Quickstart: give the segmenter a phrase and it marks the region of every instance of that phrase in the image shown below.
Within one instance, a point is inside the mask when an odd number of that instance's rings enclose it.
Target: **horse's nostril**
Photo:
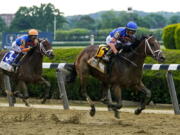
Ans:
[[[54,58],[56,56],[52,53],[48,56],[50,56],[50,58]]]
[[[164,62],[165,60],[165,56],[164,58],[163,56],[159,58],[160,62]]]
[[[161,60],[165,60],[165,57],[160,57]]]

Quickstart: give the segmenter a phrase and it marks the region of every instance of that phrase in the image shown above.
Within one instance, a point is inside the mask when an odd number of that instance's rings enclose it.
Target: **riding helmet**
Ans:
[[[35,29],[31,29],[28,31],[28,35],[31,36],[37,36],[38,35],[38,31]]]
[[[126,28],[127,29],[129,30],[136,31],[138,27],[136,23],[132,21],[131,21],[127,23]]]

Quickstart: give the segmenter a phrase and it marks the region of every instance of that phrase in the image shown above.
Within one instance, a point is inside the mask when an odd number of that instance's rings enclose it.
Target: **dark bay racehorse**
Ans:
[[[82,93],[86,98],[91,107],[90,115],[92,116],[95,115],[95,106],[94,104],[88,95],[86,91],[87,82],[86,82],[88,75],[91,75],[98,79],[102,82],[102,89],[105,93],[105,97],[103,101],[107,105],[114,110],[115,116],[115,117],[119,118],[119,114],[118,109],[122,108],[121,89],[124,88],[133,88],[138,91],[143,92],[144,96],[139,107],[135,110],[135,114],[140,114],[143,109],[145,109],[145,106],[149,101],[151,97],[151,91],[147,88],[145,86],[142,81],[143,71],[143,64],[146,57],[146,56],[150,56],[152,57],[159,62],[163,62],[165,59],[160,49],[160,45],[156,39],[152,36],[145,36],[141,38],[142,39],[136,41],[134,44],[138,46],[131,52],[127,53],[123,53],[120,55],[112,57],[111,72],[110,74],[104,74],[100,72],[94,68],[88,65],[87,61],[95,55],[97,51],[98,47],[99,46],[93,45],[94,46],[89,46],[82,51],[76,60],[75,65],[76,71],[80,78],[81,91]],[[116,97],[117,104],[113,104],[109,102],[110,101],[106,98],[107,96],[107,92],[109,88],[113,89],[115,97]],[[128,58],[129,61],[122,59],[121,55],[123,54],[124,57]],[[131,63],[133,62],[134,64]]]
[[[8,72],[2,69],[0,69],[0,79],[3,79],[3,74],[7,74],[8,75],[15,85],[17,91],[15,91],[11,94],[14,96],[16,96],[22,98],[26,105],[29,106],[28,102],[25,100],[29,97],[27,88],[27,84],[35,84],[35,83],[44,85],[45,87],[45,95],[43,100],[42,103],[44,103],[49,94],[50,87],[50,83],[42,77],[42,68],[43,56],[48,56],[46,57],[53,58],[54,56],[53,51],[50,43],[48,40],[40,39],[39,40],[39,44],[31,49],[23,58],[19,67],[16,72]],[[0,52],[0,58],[1,60],[7,51],[3,52]],[[23,95],[20,91],[23,91],[24,93]]]

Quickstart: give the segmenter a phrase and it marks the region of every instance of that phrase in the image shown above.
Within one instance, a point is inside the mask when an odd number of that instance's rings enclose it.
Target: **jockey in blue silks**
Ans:
[[[23,55],[27,53],[30,49],[38,44],[38,38],[37,40],[38,36],[37,38],[38,34],[38,31],[35,29],[31,29],[28,31],[28,35],[24,35],[16,39],[12,44],[12,50],[16,52],[14,53],[18,53],[18,55],[15,59],[12,64],[14,66],[16,66],[20,65],[18,63],[20,59],[21,59]]]
[[[109,34],[106,39],[106,43],[110,48],[110,49],[105,55],[103,59],[106,61],[109,61],[109,56],[112,51],[115,55],[118,54],[118,49],[116,48],[123,49],[130,47],[135,39],[135,34],[138,27],[136,23],[132,21],[131,21],[129,22],[128,22],[125,28],[121,27],[115,29],[111,32]]]

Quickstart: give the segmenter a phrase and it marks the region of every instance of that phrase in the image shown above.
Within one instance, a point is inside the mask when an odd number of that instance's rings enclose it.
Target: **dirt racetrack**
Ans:
[[[167,135],[165,134],[172,135],[180,135],[180,115],[166,114],[147,114],[143,113],[137,116],[132,113],[121,113],[121,117],[120,120],[115,119],[112,112],[107,112],[97,111],[95,117],[90,117],[88,111],[70,110],[43,109],[31,108],[18,108],[0,107],[0,135],[122,135],[120,134],[127,135]]]

